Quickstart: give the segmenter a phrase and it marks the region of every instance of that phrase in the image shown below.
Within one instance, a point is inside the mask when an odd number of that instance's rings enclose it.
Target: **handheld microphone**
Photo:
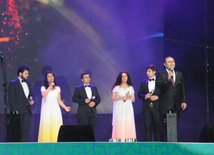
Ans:
[[[126,95],[131,92],[128,91]],[[125,99],[124,102],[126,101]]]
[[[97,97],[93,96],[89,99],[92,100],[93,100]]]
[[[173,70],[175,69],[171,68],[171,72],[173,72]],[[171,79],[173,79],[173,76],[171,76]]]
[[[30,95],[29,100],[32,101],[33,99],[32,95],[31,97]]]
[[[53,89],[55,89],[55,85],[53,85]],[[51,80],[51,84],[53,81],[54,80]]]

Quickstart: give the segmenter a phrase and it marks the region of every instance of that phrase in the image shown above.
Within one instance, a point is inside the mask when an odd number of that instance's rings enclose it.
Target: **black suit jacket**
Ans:
[[[84,118],[88,112],[90,108],[93,112],[95,117],[97,117],[97,115],[96,106],[100,103],[101,99],[100,97],[96,86],[90,85],[92,92],[92,97],[95,96],[95,99],[90,100],[95,102],[95,106],[93,107],[89,107],[89,104],[85,103],[85,99],[88,98],[83,84],[82,85],[75,87],[74,93],[73,96],[73,102],[75,102],[79,104],[78,109],[78,113],[77,117],[80,118]]]
[[[167,71],[159,72],[159,73],[157,77],[157,86],[160,87],[161,91],[160,98],[160,109],[162,113],[166,113],[167,112],[173,108],[174,105],[177,110],[181,110],[181,103],[187,103],[186,92],[183,77],[182,73],[178,71],[175,71],[175,75],[176,77],[175,82],[173,87],[171,80],[168,80],[168,75]]]
[[[27,109],[29,109],[31,115],[31,105],[29,103],[29,97],[32,96],[33,96],[32,93],[31,86],[29,82],[27,80],[26,82],[28,86],[29,90],[29,95],[27,99],[25,95],[25,94],[19,79],[17,79],[19,78],[15,79],[9,82],[9,89],[8,87],[9,99],[10,111],[18,111],[19,114],[21,114]]]
[[[148,84],[148,80],[149,80],[148,78],[144,80],[141,82],[141,85],[138,93],[138,97],[142,99],[143,99],[143,113],[144,111],[150,104],[152,102],[155,108],[156,107],[159,111],[159,99],[154,101],[152,101],[149,99],[145,99],[146,94],[149,93]],[[157,95],[159,98],[160,90],[156,85],[155,83],[155,89],[152,95]]]

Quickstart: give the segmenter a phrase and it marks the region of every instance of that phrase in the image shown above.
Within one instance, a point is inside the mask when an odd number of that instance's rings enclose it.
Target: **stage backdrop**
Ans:
[[[77,104],[72,102],[72,96],[75,86],[82,84],[80,78],[80,74],[85,71],[90,73],[91,79],[91,84],[97,86],[102,100],[100,104],[97,108],[99,114],[112,114],[111,90],[114,83],[119,72],[126,69],[131,75],[134,86],[136,100],[134,104],[134,111],[137,115],[141,113],[142,101],[137,97],[137,93],[141,82],[146,76],[146,67],[150,64],[156,64],[159,70],[163,69],[163,0],[128,0],[124,1],[118,0],[110,0],[106,1],[94,0],[83,0],[79,1],[65,0],[30,0],[22,0],[24,1],[14,2],[12,9],[18,11],[19,23],[19,27],[16,25],[8,26],[9,20],[12,20],[10,14],[2,13],[3,11],[10,12],[7,8],[8,4],[3,0],[0,6],[4,8],[1,13],[2,21],[6,23],[3,27],[1,33],[1,37],[11,37],[11,33],[13,38],[8,42],[1,42],[1,51],[5,58],[7,68],[8,82],[17,77],[17,69],[19,65],[26,64],[30,69],[30,76],[29,80],[32,85],[35,103],[32,107],[32,114],[40,114],[41,102],[41,95],[40,91],[43,81],[45,71],[52,71],[55,73],[57,85],[61,86],[61,91],[62,99],[67,106],[71,106],[71,114],[77,113]],[[1,88],[0,95],[0,113],[3,113],[3,91]],[[0,72],[0,83],[3,83],[2,76]],[[15,27],[15,32],[9,32]],[[67,113],[62,109],[63,114]],[[14,18],[17,17],[14,13]]]
[[[98,108],[98,114],[96,140],[101,141],[107,141],[111,136],[111,118],[112,110],[111,89],[118,74],[121,70],[126,70],[130,73],[134,85],[136,101],[135,100],[134,107],[137,135],[138,141],[145,141],[145,130],[142,119],[142,101],[136,96],[141,82],[146,76],[146,67],[150,64],[154,63],[159,71],[164,69],[163,63],[164,57],[170,55],[175,58],[176,64],[176,69],[183,73],[187,92],[188,106],[187,110],[181,112],[178,128],[178,133],[179,141],[192,142],[199,141],[200,136],[203,135],[202,129],[206,129],[207,123],[213,125],[214,115],[213,97],[214,91],[213,73],[214,63],[214,47],[213,0],[189,0],[185,1],[179,0],[172,1],[168,0],[110,0],[106,1],[94,0],[81,0],[77,1],[67,0],[22,0],[18,1],[10,0],[0,0],[0,53],[5,57],[8,81],[17,77],[17,69],[19,65],[24,64],[30,67],[30,81],[32,85],[35,100],[35,104],[32,108],[33,115],[31,120],[29,141],[37,141],[41,100],[40,89],[42,85],[45,72],[52,71],[55,73],[57,83],[61,88],[62,99],[65,104],[72,107],[71,113],[66,113],[62,108],[64,124],[73,125],[77,124],[76,118],[77,108],[77,104],[72,102],[72,96],[75,86],[82,84],[80,78],[80,74],[85,71],[90,73],[91,77],[91,84],[97,86],[102,100]],[[3,90],[0,89],[0,120],[0,124],[4,123],[3,114]],[[0,141],[4,141],[4,126],[0,125]],[[0,84],[3,84],[3,79],[2,72],[0,72]]]
[[[182,72],[185,82],[187,94],[188,106],[186,110],[181,112],[178,128],[178,133],[179,141],[186,141],[190,142],[195,141],[203,141],[202,139],[208,136],[211,139],[213,139],[213,128],[208,126],[213,126],[214,122],[213,115],[214,108],[213,104],[214,84],[213,80],[214,74],[213,69],[214,59],[214,40],[213,36],[214,32],[213,26],[214,26],[213,20],[214,10],[212,9],[214,5],[213,0],[201,0],[197,1],[191,0],[183,1],[179,0],[175,1],[164,0],[164,56],[171,55],[175,58],[176,64],[176,69]],[[208,135],[205,133],[211,133]]]

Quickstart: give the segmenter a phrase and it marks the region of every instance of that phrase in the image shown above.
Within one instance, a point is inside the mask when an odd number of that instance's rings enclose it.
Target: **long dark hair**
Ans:
[[[128,85],[131,86],[133,85],[132,82],[130,74],[126,71],[121,71],[117,77],[117,78],[112,88],[112,91],[114,87],[121,84],[122,82],[122,74],[125,73],[126,73],[128,77],[127,82]]]
[[[49,71],[45,73],[45,76],[43,82],[43,86],[45,86],[46,90],[49,86],[49,84],[47,80],[47,76],[50,72],[54,77],[54,81],[53,81],[56,87],[56,80],[55,82],[56,79],[54,73],[51,71]]]

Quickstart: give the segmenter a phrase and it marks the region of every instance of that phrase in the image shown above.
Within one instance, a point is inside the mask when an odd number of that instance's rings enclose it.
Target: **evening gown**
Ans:
[[[57,86],[54,90],[50,90],[48,94],[45,98],[42,98],[41,109],[40,120],[39,131],[38,142],[57,142],[59,129],[62,124],[62,117],[61,110],[59,104],[57,100],[59,93],[61,92],[60,87]],[[46,89],[43,85],[41,88],[41,92],[47,91],[46,90]]]
[[[112,138],[120,138],[121,140],[121,142],[125,142],[125,139],[128,138],[136,138],[136,134],[135,123],[133,107],[132,102],[130,99],[125,100],[127,101],[122,100],[114,101],[113,104],[113,109],[112,126],[113,124],[112,133]],[[125,89],[119,86],[115,86],[112,92],[117,92],[117,97],[125,96],[129,91],[130,94],[134,93],[134,90],[132,86],[129,86],[129,87]]]

